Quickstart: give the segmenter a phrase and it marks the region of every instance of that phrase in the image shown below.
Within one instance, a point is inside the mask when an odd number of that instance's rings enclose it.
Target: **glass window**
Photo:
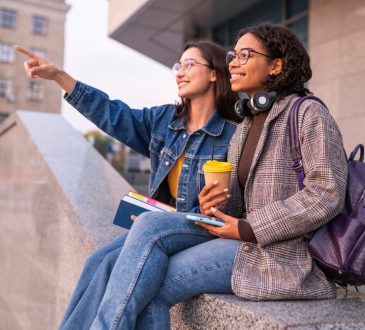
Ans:
[[[286,0],[286,18],[290,18],[297,15],[307,11],[308,9],[308,0],[299,0],[301,1],[295,0]]]
[[[5,77],[1,76],[0,77],[0,97],[8,97],[11,93],[11,80]]]
[[[28,87],[27,91],[27,95],[26,95],[28,100],[39,101],[43,100],[44,96],[44,86],[42,82],[40,81],[30,81]]]
[[[14,60],[14,49],[12,45],[8,43],[2,42],[0,42],[0,62],[8,63],[12,63]]]
[[[0,11],[0,27],[4,28],[8,28],[12,29],[16,27],[16,13],[14,10],[3,8],[1,8]]]
[[[256,0],[252,6],[236,16],[213,28],[212,32],[213,40],[214,41],[225,47],[232,47],[235,43],[238,32],[244,27],[264,22],[270,22],[285,25],[292,29],[303,44],[307,49],[308,39],[308,12],[309,0],[266,0],[258,1]]]
[[[45,49],[34,47],[32,47],[30,48],[31,52],[32,52],[37,56],[42,58],[46,58],[47,53]]]
[[[0,111],[0,123],[6,119],[8,115],[4,113],[1,113]]]
[[[297,20],[287,25],[293,31],[304,46],[307,50],[308,44],[308,21],[307,17],[303,17],[303,18]]]
[[[32,19],[32,33],[34,34],[43,35],[47,34],[48,30],[48,20],[46,17],[38,16],[33,16]]]
[[[246,11],[240,15],[231,20],[230,25],[230,45],[235,43],[238,32],[243,28],[251,25],[269,21],[273,23],[280,23],[282,19],[281,0],[267,0],[261,3],[260,3]]]
[[[223,25],[216,27],[218,28],[213,29],[213,40],[221,45],[225,47],[229,46],[228,42],[227,33],[227,28],[228,28],[227,24],[223,24]]]

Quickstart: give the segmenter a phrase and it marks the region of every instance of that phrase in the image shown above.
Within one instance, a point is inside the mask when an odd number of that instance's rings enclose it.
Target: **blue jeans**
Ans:
[[[96,317],[90,329],[169,329],[169,308],[176,303],[185,301],[196,295],[203,293],[232,293],[231,284],[231,276],[234,258],[239,242],[235,240],[218,239],[197,226],[192,222],[185,219],[186,213],[179,213],[173,214],[148,212],[138,217],[127,236],[108,244],[109,251],[106,255],[106,261],[96,257],[94,264],[99,269],[86,273],[86,266],[68,310],[71,315],[63,329],[76,327],[80,329],[89,328],[91,318]],[[86,265],[91,266],[92,256]],[[117,247],[124,240],[123,248]],[[102,285],[93,282],[104,281]],[[115,261],[113,271],[109,271]],[[72,324],[72,318],[77,322]],[[102,254],[99,250],[96,254]]]
[[[122,234],[110,242],[107,243],[95,251],[87,260],[85,264],[79,280],[72,296],[69,304],[59,328],[63,330],[71,330],[75,329],[84,330],[88,330],[96,316],[100,303],[104,295],[106,287],[108,283],[110,274],[118,257],[128,233],[127,232]]]

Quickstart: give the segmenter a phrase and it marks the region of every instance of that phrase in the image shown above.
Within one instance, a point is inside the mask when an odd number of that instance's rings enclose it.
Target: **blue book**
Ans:
[[[172,212],[176,211],[176,209],[168,205],[155,200],[149,198],[145,196],[131,192],[131,193],[124,195],[118,207],[113,223],[126,229],[130,229],[133,224],[131,217],[133,215],[137,216],[142,213],[147,211],[162,212]],[[137,196],[133,198],[131,195]]]

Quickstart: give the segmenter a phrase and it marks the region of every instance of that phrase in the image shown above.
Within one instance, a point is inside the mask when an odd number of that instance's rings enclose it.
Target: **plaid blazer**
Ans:
[[[232,177],[230,190],[231,198],[223,208],[224,212],[250,224],[259,244],[242,242],[237,251],[233,268],[232,285],[234,293],[241,297],[254,300],[299,299],[310,299],[331,298],[335,296],[335,287],[314,263],[307,249],[308,241],[307,234],[329,221],[343,209],[347,179],[347,163],[340,132],[334,120],[327,109],[314,100],[307,100],[301,105],[299,113],[299,133],[304,170],[306,175],[304,182],[305,189],[298,191],[296,174],[291,165],[289,129],[289,115],[291,107],[298,96],[291,95],[275,103],[267,118],[257,146],[247,180],[243,197],[239,185],[237,171],[241,151],[251,124],[251,118],[247,117],[238,127],[232,138],[228,158],[233,165]]]

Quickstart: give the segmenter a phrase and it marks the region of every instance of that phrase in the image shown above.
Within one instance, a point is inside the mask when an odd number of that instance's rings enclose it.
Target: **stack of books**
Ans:
[[[172,207],[172,206],[158,201],[138,193],[134,192],[130,192],[125,194],[121,200],[114,219],[113,223],[124,228],[130,229],[133,223],[131,219],[131,215],[137,216],[142,213],[147,211],[166,212],[176,212],[176,208]]]

